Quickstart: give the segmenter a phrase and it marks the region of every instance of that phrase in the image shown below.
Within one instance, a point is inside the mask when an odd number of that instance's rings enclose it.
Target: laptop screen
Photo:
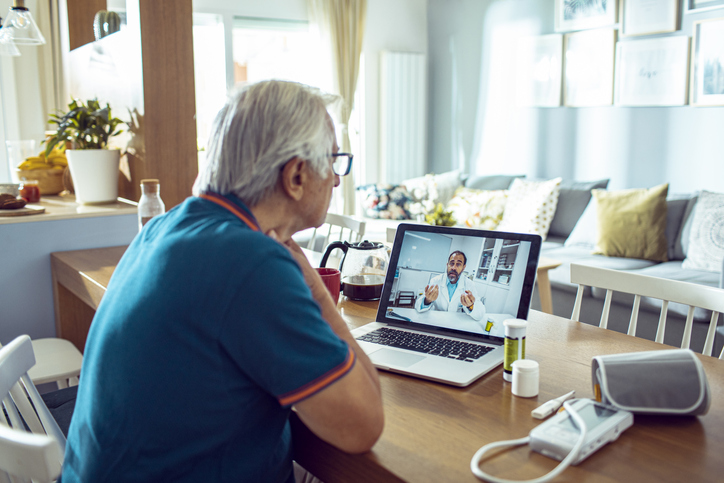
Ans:
[[[475,335],[482,339],[504,338],[503,320],[511,318],[527,318],[534,285],[542,238],[536,235],[426,225],[400,224],[397,231],[377,315],[377,321],[452,334]]]

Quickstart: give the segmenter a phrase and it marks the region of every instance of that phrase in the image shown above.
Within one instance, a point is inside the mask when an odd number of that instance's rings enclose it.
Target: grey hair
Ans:
[[[335,139],[334,131],[326,107],[336,101],[338,97],[324,94],[317,89],[299,83],[271,80],[248,85],[231,95],[214,120],[209,137],[207,159],[194,184],[193,191],[195,195],[209,191],[221,194],[234,194],[249,206],[255,206],[273,192],[285,163],[297,156],[309,162],[314,172],[324,179],[330,175],[329,159]]]

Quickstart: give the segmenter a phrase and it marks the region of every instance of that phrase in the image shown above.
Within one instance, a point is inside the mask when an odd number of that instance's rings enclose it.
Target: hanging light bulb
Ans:
[[[2,35],[2,17],[0,17],[0,56],[20,56],[20,53],[13,41],[9,38],[5,39]]]
[[[24,0],[14,0],[14,6],[12,6],[0,32],[0,41],[11,39],[15,44],[22,45],[41,45],[47,43],[37,26],[30,11],[24,5]]]

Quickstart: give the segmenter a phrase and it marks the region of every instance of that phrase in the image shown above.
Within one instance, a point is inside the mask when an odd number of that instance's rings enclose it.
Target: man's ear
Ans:
[[[284,165],[280,181],[283,192],[296,201],[301,200],[308,176],[308,163],[299,157],[294,157]]]

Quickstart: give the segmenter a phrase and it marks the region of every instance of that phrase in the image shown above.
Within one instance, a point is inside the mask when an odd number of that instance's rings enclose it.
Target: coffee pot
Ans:
[[[320,266],[325,267],[331,252],[338,247],[344,252],[339,267],[341,274],[341,290],[348,298],[356,300],[376,300],[380,298],[389,261],[387,250],[384,244],[365,240],[357,243],[353,243],[337,241],[329,244],[322,258]]]

